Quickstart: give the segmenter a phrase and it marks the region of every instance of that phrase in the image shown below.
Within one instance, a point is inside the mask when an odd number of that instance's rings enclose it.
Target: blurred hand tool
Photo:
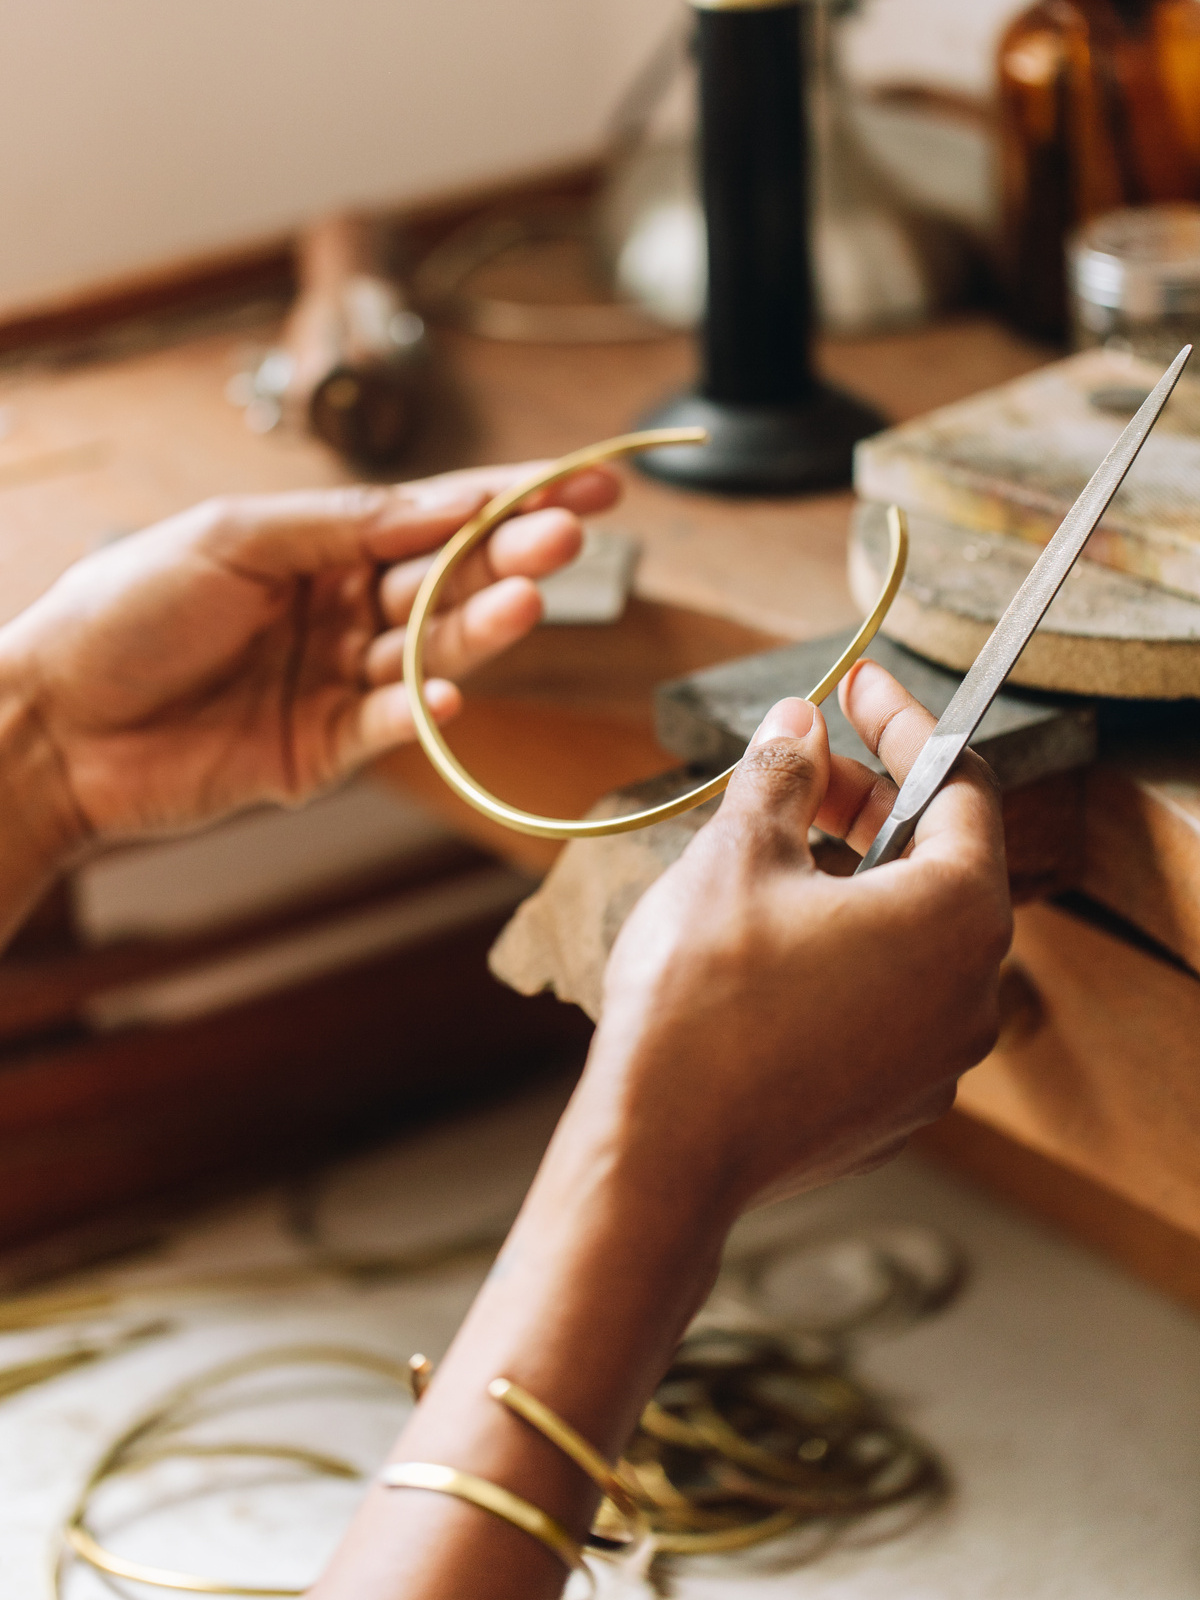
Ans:
[[[419,417],[429,362],[424,323],[408,306],[398,286],[387,277],[381,228],[369,218],[339,214],[322,220],[303,231],[297,242],[298,296],[284,329],[281,346],[269,353],[253,376],[247,398],[247,423],[264,432],[281,420],[308,429],[358,466],[384,469],[399,460]]]

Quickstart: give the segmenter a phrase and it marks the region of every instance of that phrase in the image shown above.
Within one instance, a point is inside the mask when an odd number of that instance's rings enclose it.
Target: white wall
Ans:
[[[863,81],[901,81],[925,83],[982,97],[991,92],[996,43],[1005,24],[1028,4],[1028,0],[862,0],[857,14],[847,27],[847,64],[854,76]]]
[[[0,296],[7,300],[271,232],[329,204],[412,195],[565,158],[591,145],[607,95],[602,0],[214,0],[0,0]]]
[[[405,198],[571,158],[592,147],[613,99],[682,0],[312,0],[0,0],[0,303],[30,302],[86,282],[267,235],[330,205]],[[854,40],[855,58],[868,75],[919,77],[984,84],[996,16],[1014,10],[1016,0],[868,0]]]

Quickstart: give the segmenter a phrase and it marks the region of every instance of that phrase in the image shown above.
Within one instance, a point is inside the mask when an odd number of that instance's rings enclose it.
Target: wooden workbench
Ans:
[[[1077,886],[1087,901],[1021,910],[1005,1035],[995,1055],[965,1082],[957,1113],[925,1145],[1113,1252],[1150,1277],[1200,1302],[1200,894],[1200,753],[1173,735],[1109,750],[1071,793],[1078,824]],[[725,658],[839,628],[855,617],[843,570],[849,493],[755,504],[682,494],[628,473],[628,493],[610,520],[636,535],[645,549],[633,602],[615,627],[544,630],[480,676],[452,741],[481,779],[518,803],[559,814],[580,811],[602,793],[670,765],[653,740],[649,694],[655,682]],[[275,331],[269,311],[261,320],[196,328],[183,340],[81,365],[11,371],[0,384],[7,434],[0,442],[0,548],[5,556],[0,618],[14,615],[68,563],[98,543],[216,493],[336,483],[346,475],[324,448],[291,434],[251,435],[223,394],[228,379]],[[408,475],[461,464],[552,455],[625,429],[656,400],[688,379],[693,361],[689,341],[574,348],[502,345],[441,333],[442,397]],[[822,359],[829,374],[900,420],[1016,376],[1047,357],[983,318],[965,317],[928,330],[828,346]],[[545,868],[554,847],[491,831],[444,791],[416,748],[384,761],[384,773],[452,818],[464,833],[529,867]]]

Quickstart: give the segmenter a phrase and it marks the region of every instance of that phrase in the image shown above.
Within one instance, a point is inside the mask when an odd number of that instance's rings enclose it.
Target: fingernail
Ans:
[[[458,708],[460,701],[459,690],[447,680],[432,678],[426,680],[424,687],[426,704],[434,717],[439,720],[453,714]]]
[[[848,687],[852,686],[862,680],[868,684],[873,677],[887,677],[886,670],[877,663],[869,658],[863,658],[854,666],[848,680]]]
[[[797,698],[789,698],[779,702],[769,711],[750,741],[751,748],[778,738],[803,738],[811,731],[815,716],[815,708],[811,702]]]

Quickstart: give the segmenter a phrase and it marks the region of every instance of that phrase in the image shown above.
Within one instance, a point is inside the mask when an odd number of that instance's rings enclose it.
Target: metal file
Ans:
[[[1163,410],[1191,353],[1191,344],[1182,349],[1094,473],[1003,614],[914,763],[881,830],[857,869],[858,874],[899,858],[914,834],[919,820],[951,772],[1108,507]]]

